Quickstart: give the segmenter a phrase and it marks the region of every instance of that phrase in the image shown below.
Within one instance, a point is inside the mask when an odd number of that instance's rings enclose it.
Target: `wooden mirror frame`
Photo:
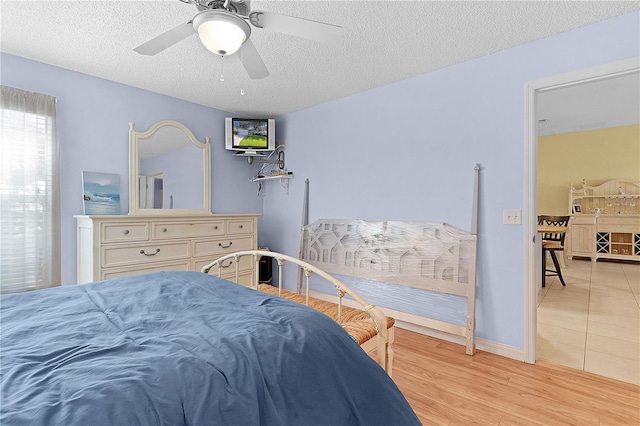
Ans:
[[[205,142],[203,143],[196,138],[189,128],[179,122],[170,120],[166,120],[155,123],[150,129],[144,132],[138,132],[134,130],[134,123],[129,123],[129,143],[130,147],[129,166],[129,215],[154,215],[158,216],[195,215],[211,215],[210,184],[211,177],[210,166],[210,148],[209,137],[205,137]],[[203,160],[203,192],[202,196],[203,204],[201,209],[173,209],[169,208],[155,209],[143,209],[139,207],[139,188],[138,184],[139,166],[139,144],[140,140],[147,139],[151,137],[163,127],[174,127],[182,131],[188,138],[195,147],[202,149]]]

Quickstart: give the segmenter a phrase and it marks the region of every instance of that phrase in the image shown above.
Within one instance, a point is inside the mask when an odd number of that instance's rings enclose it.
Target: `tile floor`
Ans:
[[[573,258],[562,271],[567,287],[563,287],[557,277],[548,277],[546,285],[538,294],[538,315],[537,358],[631,383],[640,385],[640,262],[619,262],[579,260]]]

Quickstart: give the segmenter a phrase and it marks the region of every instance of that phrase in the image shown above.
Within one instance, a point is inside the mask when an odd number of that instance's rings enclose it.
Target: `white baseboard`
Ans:
[[[479,338],[475,338],[476,349],[491,353],[497,355],[524,362],[524,350],[522,349]],[[464,347],[465,345],[465,340],[462,336],[457,336],[404,321],[396,320],[396,327],[404,329],[446,341],[458,344]]]

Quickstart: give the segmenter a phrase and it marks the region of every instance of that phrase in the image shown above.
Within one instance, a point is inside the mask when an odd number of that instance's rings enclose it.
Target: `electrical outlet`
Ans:
[[[522,221],[521,216],[521,210],[517,209],[506,209],[504,210],[503,211],[503,224],[512,225],[521,225]]]

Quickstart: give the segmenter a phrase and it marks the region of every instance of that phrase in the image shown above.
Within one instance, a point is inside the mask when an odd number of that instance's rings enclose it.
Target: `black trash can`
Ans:
[[[273,258],[266,256],[262,256],[259,261],[259,283],[264,284],[268,284],[273,285],[272,280],[273,282]]]

